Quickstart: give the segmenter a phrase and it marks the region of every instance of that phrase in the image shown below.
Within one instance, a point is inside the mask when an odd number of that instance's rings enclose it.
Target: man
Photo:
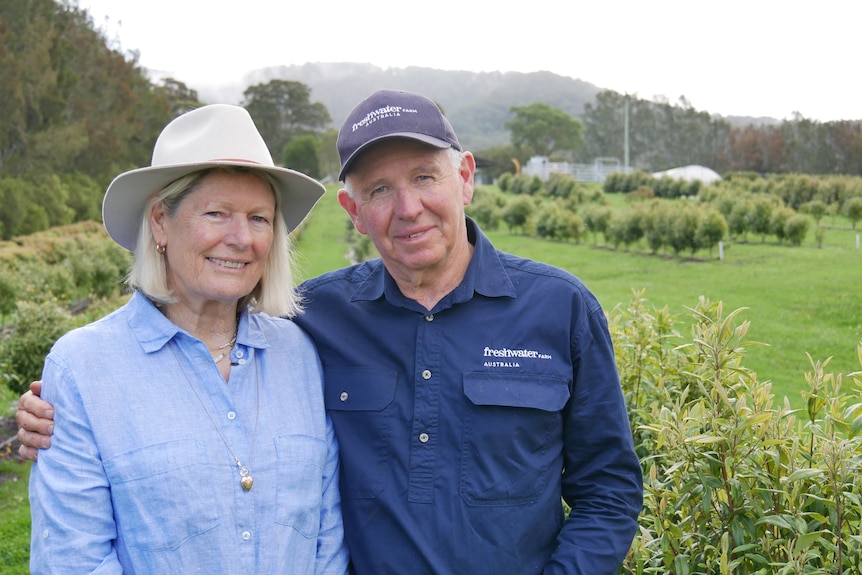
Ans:
[[[604,313],[596,299],[577,278],[562,270],[497,251],[463,210],[472,200],[475,159],[463,150],[451,126],[433,102],[417,94],[384,89],[358,103],[341,128],[337,142],[342,166],[338,199],[359,232],[369,235],[382,258],[325,274],[302,285],[306,313],[296,319],[314,338],[324,367],[326,404],[336,431],[342,459],[341,491],[346,538],[356,574],[616,574],[633,538],[642,501],[642,474],[636,457]],[[17,414],[24,445],[39,446],[32,432],[48,427],[23,410],[47,409],[33,395],[26,395]],[[572,508],[564,518],[561,498]]]

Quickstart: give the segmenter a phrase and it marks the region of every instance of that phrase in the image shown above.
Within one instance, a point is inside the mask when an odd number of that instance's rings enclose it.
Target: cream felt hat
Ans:
[[[112,239],[125,248],[134,251],[143,211],[150,197],[178,178],[197,171],[222,166],[240,166],[266,172],[277,182],[277,192],[281,195],[280,208],[288,230],[292,231],[301,223],[325,192],[324,185],[300,172],[275,166],[268,149],[248,112],[243,107],[221,104],[202,106],[177,117],[164,128],[154,146],[151,166],[128,171],[116,177],[108,187],[103,200],[102,212],[104,225]]]

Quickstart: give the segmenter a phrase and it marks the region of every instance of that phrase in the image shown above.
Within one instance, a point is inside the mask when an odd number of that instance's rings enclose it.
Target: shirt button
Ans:
[[[424,316],[424,319],[428,322],[430,322],[434,320],[434,315],[432,314],[428,314]]]
[[[428,369],[422,371],[422,378],[426,380],[430,379],[432,375],[430,370],[426,370]]]
[[[242,539],[245,541],[246,541],[250,540],[251,536],[251,533],[248,531],[243,531],[241,535]]]
[[[240,365],[245,365],[247,362],[247,360],[245,359],[239,359],[237,363]]]
[[[227,416],[228,420],[234,420],[236,417],[236,413],[232,411],[231,411],[227,413]]]
[[[241,358],[244,357],[244,352],[241,350],[239,349],[235,351],[235,355],[237,358]]]
[[[340,396],[340,400],[343,402],[347,401],[348,397],[348,393],[346,392],[341,392]]]
[[[419,437],[420,442],[425,443],[427,443],[429,440],[429,436],[428,434],[423,432],[423,433],[420,434]]]

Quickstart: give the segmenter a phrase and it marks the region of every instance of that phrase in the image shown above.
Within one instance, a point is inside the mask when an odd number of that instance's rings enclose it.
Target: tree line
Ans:
[[[667,102],[645,100],[604,90],[596,96],[595,103],[586,103],[583,120],[587,136],[581,158],[612,157],[623,158],[625,154],[623,135],[628,114],[629,136],[629,153],[631,165],[649,171],[660,171],[675,167],[694,164],[707,166],[722,174],[729,172],[833,174],[862,175],[862,120],[822,122],[804,118],[799,114],[776,125],[768,124],[733,126],[726,120],[695,109],[683,97],[675,106]]]

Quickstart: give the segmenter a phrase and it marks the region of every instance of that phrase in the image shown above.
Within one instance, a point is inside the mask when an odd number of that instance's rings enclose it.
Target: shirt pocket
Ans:
[[[462,497],[467,504],[475,506],[520,505],[535,502],[552,479],[551,473],[561,474],[562,468],[562,444],[563,410],[570,397],[569,381],[564,377],[549,375],[474,372],[463,374],[463,387],[467,402],[464,418],[460,489]]]
[[[195,440],[185,439],[145,446],[103,461],[105,472],[111,484],[112,499],[120,537],[130,546],[150,550],[175,550],[190,539],[216,527],[221,522],[214,504],[215,494],[211,479],[215,471],[207,464],[202,447]]]
[[[325,403],[337,435],[341,457],[342,477],[340,484],[341,492],[344,497],[361,498],[375,498],[383,489],[386,481],[389,457],[390,407],[394,398],[398,374],[390,370],[362,367],[334,368],[324,367],[324,391]]]
[[[276,522],[293,528],[306,538],[315,538],[319,532],[324,469],[327,451],[327,444],[323,439],[300,435],[276,437],[277,470]]]

